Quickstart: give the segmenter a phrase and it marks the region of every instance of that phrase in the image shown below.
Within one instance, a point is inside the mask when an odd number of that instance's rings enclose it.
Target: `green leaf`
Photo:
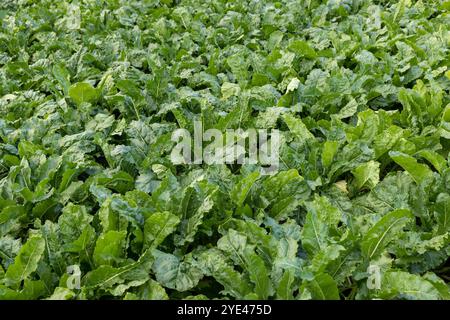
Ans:
[[[292,300],[293,298],[293,290],[294,290],[293,286],[295,282],[295,278],[294,271],[292,270],[285,270],[280,280],[277,288],[276,289],[277,298],[283,300]]]
[[[433,284],[433,285],[439,292],[442,298],[442,299],[449,300],[450,298],[450,291],[448,286],[446,282],[435,274],[431,272],[428,272],[422,276],[423,278]]]
[[[431,150],[420,150],[417,154],[424,158],[433,165],[436,170],[440,173],[444,172],[443,171],[447,166],[446,159],[445,159],[439,154]]]
[[[296,169],[293,169],[285,171],[281,171],[262,182],[259,190],[255,190],[261,202],[262,207],[267,207],[269,205],[270,215],[276,219],[281,219],[288,215],[297,208],[301,201],[306,199],[309,195],[310,190],[306,182],[302,176],[301,177]]]
[[[151,279],[144,283],[143,285],[139,286],[135,293],[128,292],[124,298],[124,300],[168,300],[169,298],[166,292],[162,286],[157,282]]]
[[[42,257],[44,252],[45,246],[45,240],[40,236],[33,236],[23,245],[14,261],[14,263],[10,266],[8,268],[5,275],[5,284],[13,288],[17,288],[22,280],[27,279],[32,273],[36,271],[38,264]]]
[[[79,205],[75,205],[70,202],[63,210],[63,212],[58,219],[58,223],[61,236],[63,241],[67,243],[73,242],[80,236],[83,231],[90,223],[93,219],[93,216],[89,215],[85,206]]]
[[[306,286],[311,294],[312,299],[317,300],[338,300],[340,299],[338,290],[337,285],[333,278],[329,275],[325,273],[322,273],[315,276],[314,279],[307,283]]]
[[[432,171],[426,165],[418,163],[416,159],[404,153],[391,151],[389,154],[392,159],[409,173],[413,178],[417,184],[420,184],[426,180],[431,179],[433,175]]]
[[[144,231],[145,247],[152,249],[156,248],[163,242],[166,237],[174,232],[180,221],[178,217],[168,212],[158,212],[151,215],[145,222]]]
[[[444,137],[442,138],[450,139],[450,102],[445,108],[443,112],[442,117],[440,128],[440,136]],[[447,70],[447,74],[450,75],[450,72],[448,71]]]
[[[373,145],[375,152],[375,158],[377,159],[384,155],[387,152],[393,149],[395,145],[401,141],[401,138],[405,135],[405,131],[401,128],[394,125],[390,125],[387,129],[380,133],[374,138]]]
[[[17,291],[11,289],[3,285],[0,285],[0,300],[19,300],[23,299],[23,297],[21,293]]]
[[[102,185],[106,187],[116,191],[120,193],[125,193],[125,192],[133,189],[134,184],[134,180],[132,176],[126,172],[122,171],[116,171],[118,172],[104,173],[100,174],[95,177],[95,180],[98,185]]]
[[[113,265],[118,262],[122,259],[126,243],[125,243],[127,235],[125,231],[114,231],[112,230],[100,235],[96,242],[95,248],[93,254],[93,260],[97,266],[104,265]]]
[[[442,299],[442,298],[438,290],[434,287],[432,283],[417,275],[402,271],[390,271],[383,274],[381,281],[382,285],[381,289],[377,296],[383,299],[390,299],[403,297],[408,299],[425,300],[433,300]]]
[[[327,140],[329,141],[325,141],[322,152],[322,165],[326,168],[330,167],[339,147],[339,142],[337,141],[331,141]]]
[[[227,99],[233,96],[238,96],[240,92],[240,88],[239,85],[232,83],[228,82],[224,82],[221,87],[222,99],[226,100]]]
[[[178,232],[175,237],[175,240],[178,245],[183,245],[192,242],[200,226],[203,222],[204,217],[206,213],[210,212],[214,205],[214,197],[219,187],[211,185],[205,181],[193,185],[185,189],[183,194],[184,196],[182,203],[182,208],[183,216],[179,225],[178,226]]]
[[[358,102],[353,98],[339,111],[340,112],[336,115],[338,119],[344,119],[353,116],[357,111],[358,106]]]
[[[65,95],[67,95],[69,90],[70,84],[70,76],[69,71],[65,68],[63,64],[58,64],[53,67],[52,71],[53,75],[61,86],[63,90]]]
[[[246,270],[250,279],[255,284],[255,292],[260,299],[267,299],[272,291],[272,287],[271,282],[268,276],[268,271],[264,263],[263,259],[254,252],[254,247],[247,242],[247,237],[232,229],[230,229],[226,235],[219,239],[217,246],[219,249],[231,255],[234,262]]]
[[[199,281],[203,276],[201,270],[196,267],[191,257],[187,255],[183,261],[174,255],[165,253],[155,249],[154,253],[155,261],[153,265],[153,270],[155,273],[157,281],[164,286],[171,289],[174,289],[181,292],[188,290],[196,286]]]
[[[69,89],[68,92],[69,96],[75,103],[79,105],[85,102],[89,103],[93,102],[97,99],[99,95],[98,90],[93,87],[92,86],[92,85],[86,82],[81,82],[73,84]]]
[[[335,244],[331,244],[326,247],[320,251],[315,254],[311,261],[310,267],[313,273],[319,273],[324,272],[327,267],[334,261],[340,257],[341,252],[345,251],[345,247]]]
[[[387,214],[376,223],[364,236],[361,243],[361,247],[362,251],[367,258],[370,259],[376,258],[392,240],[396,238],[402,230],[406,224],[412,220],[413,216],[409,210],[403,209],[398,209]]]
[[[352,205],[353,208],[358,215],[367,214],[371,215],[373,217],[379,217],[395,209],[405,209],[403,208],[411,209],[410,200],[411,187],[414,185],[413,180],[410,175],[405,172],[398,172],[395,174],[390,173],[368,193],[354,199]]]
[[[115,287],[111,289],[109,289],[109,292],[114,296],[123,296],[126,291],[133,289],[131,288],[137,287],[147,282],[149,280],[146,278],[142,278],[144,279],[139,279],[133,280],[123,284],[120,284]]]
[[[370,161],[366,163],[361,165],[360,165],[351,171],[355,178],[356,186],[357,189],[361,189],[363,186],[367,186],[370,189],[374,188],[379,182],[380,164],[375,161]]]
[[[314,139],[314,137],[302,121],[301,119],[290,114],[287,114],[283,116],[284,121],[285,121],[293,135],[300,141],[306,141],[310,139]]]
[[[0,257],[2,260],[3,265],[4,265],[6,269],[8,266],[14,262],[14,259],[19,251],[22,245],[21,243],[21,239],[15,239],[8,235],[1,238],[0,239]]]
[[[198,264],[205,275],[211,276],[224,287],[224,294],[228,294],[237,299],[242,299],[252,291],[251,286],[247,281],[239,272],[234,269],[232,265],[228,263],[226,255],[216,248],[212,248],[201,253],[197,258]]]
[[[124,266],[117,268],[107,265],[103,265],[87,273],[82,281],[82,285],[88,288],[99,288],[106,289],[118,284],[124,283],[126,281],[132,281],[148,279],[153,261],[153,256],[146,250],[139,259],[138,261],[130,263]]]
[[[256,181],[259,178],[260,174],[259,172],[252,172],[234,186],[230,193],[230,196],[234,203],[239,207],[243,204],[249,192],[253,185]]]
[[[342,217],[340,211],[331,204],[326,197],[316,197],[313,202],[307,204],[308,211],[301,234],[302,244],[305,250],[312,259],[319,251],[325,249],[330,241],[330,233],[337,225]]]
[[[300,40],[295,40],[290,43],[288,48],[295,53],[303,57],[305,57],[311,59],[317,57],[317,53],[316,52],[306,41]]]
[[[64,250],[67,252],[72,252],[79,253],[82,258],[89,260],[90,254],[91,254],[90,250],[95,242],[95,238],[96,236],[94,227],[88,226],[82,230],[83,231],[77,240],[64,246]]]
[[[60,287],[56,287],[53,293],[47,300],[70,300],[76,296],[76,294],[71,290],[67,288]]]
[[[448,232],[450,232],[450,195],[446,193],[442,193],[438,195],[434,208],[434,213],[438,223],[438,233],[440,234],[444,234]]]
[[[0,236],[4,236],[11,232],[12,233],[20,229],[21,221],[25,216],[26,212],[24,207],[19,205],[11,205],[13,206],[8,206],[2,209],[0,213]]]

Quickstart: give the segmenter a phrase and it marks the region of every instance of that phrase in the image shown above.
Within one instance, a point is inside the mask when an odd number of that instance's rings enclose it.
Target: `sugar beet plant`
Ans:
[[[64,0],[9,0],[0,3],[0,299],[449,299],[450,209],[450,110],[449,87],[450,1],[302,0],[259,1],[191,0]],[[202,123],[202,130],[256,129],[280,131],[278,171],[263,175],[260,163],[173,163],[171,153],[176,144],[171,135],[179,128],[193,134],[195,121]]]

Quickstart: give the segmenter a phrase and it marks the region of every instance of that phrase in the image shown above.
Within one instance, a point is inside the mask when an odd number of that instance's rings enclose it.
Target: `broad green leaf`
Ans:
[[[234,96],[238,96],[240,92],[240,88],[239,85],[232,83],[228,82],[224,82],[226,83],[223,83],[221,88],[222,98],[226,100],[227,99],[230,97]]]
[[[373,145],[375,152],[375,158],[377,159],[384,155],[387,152],[393,149],[394,147],[400,140],[405,134],[405,131],[401,128],[394,125],[390,125],[387,129],[380,133],[374,138]]]
[[[402,298],[418,300],[433,300],[442,299],[442,298],[438,290],[434,287],[432,283],[417,275],[402,271],[391,271],[384,273],[381,282],[382,284],[381,289],[377,296],[383,299],[387,299]]]
[[[358,104],[358,103],[355,99],[351,99],[339,112],[336,116],[340,119],[344,119],[352,116],[357,112]]]
[[[100,174],[95,177],[95,180],[98,185],[102,185],[118,192],[123,193],[132,189],[134,185],[134,180],[132,176],[126,172],[122,171],[107,173]]]
[[[21,221],[25,216],[26,212],[24,207],[20,205],[11,205],[13,206],[8,206],[2,209],[0,213],[0,236],[4,236],[9,233],[13,233],[19,229],[20,229]]]
[[[23,298],[23,297],[20,292],[13,290],[4,285],[0,285],[0,300],[22,300]]]
[[[301,201],[306,199],[309,195],[310,190],[306,182],[302,176],[301,177],[296,169],[292,169],[287,171],[281,171],[262,182],[260,190],[256,190],[253,192],[257,192],[263,207],[270,206],[270,215],[277,219],[281,219],[291,213],[299,205]]]
[[[322,273],[315,276],[313,280],[309,281],[306,286],[311,294],[312,299],[317,300],[338,300],[340,299],[338,290],[337,285],[333,278],[329,275],[325,273]]]
[[[136,293],[131,293],[129,292],[125,295],[124,300],[168,300],[169,298],[166,292],[162,286],[157,282],[151,279],[145,283],[137,288]]]
[[[14,263],[8,267],[5,276],[5,283],[9,286],[15,288],[19,286],[21,281],[28,278],[32,273],[36,271],[39,262],[42,258],[44,252],[45,246],[45,240],[40,236],[33,236],[23,245],[14,261]]]
[[[286,114],[283,118],[293,135],[298,139],[303,142],[314,138],[314,137],[302,121],[301,119],[290,114]]]
[[[322,165],[326,168],[327,168],[331,165],[336,153],[338,150],[339,146],[339,142],[337,141],[325,141],[322,152]]]
[[[53,67],[52,71],[53,75],[61,86],[63,90],[64,94],[68,95],[69,86],[70,88],[70,76],[69,72],[65,67],[63,64],[58,64]]]
[[[449,300],[450,298],[450,290],[446,282],[435,274],[431,272],[428,272],[422,276],[423,278],[433,284],[434,287],[438,290],[440,294],[442,299]]]
[[[84,102],[93,102],[97,99],[99,95],[98,90],[93,87],[92,86],[92,85],[86,82],[80,82],[74,84],[69,88],[68,93],[70,97],[75,103],[79,105]]]
[[[58,219],[58,223],[61,236],[63,241],[67,243],[70,243],[76,240],[93,219],[94,217],[87,213],[86,207],[81,205],[68,204],[63,210],[63,212]]]
[[[377,216],[382,216],[391,211],[397,209],[411,209],[410,200],[411,187],[414,185],[412,177],[407,173],[402,171],[395,174],[389,174],[368,193],[354,199],[352,203],[353,210],[359,214],[357,215],[368,214],[374,218]],[[378,215],[374,215],[375,212]]]
[[[133,281],[145,279],[149,278],[149,273],[151,269],[151,265],[153,261],[153,257],[149,251],[145,251],[139,259],[138,261],[130,263],[124,266],[117,268],[107,265],[103,265],[87,273],[82,280],[82,285],[88,288],[99,288],[106,289],[118,284],[124,283],[126,281]]]
[[[443,234],[447,232],[450,232],[450,195],[446,193],[442,193],[438,195],[434,208],[434,213],[438,223],[437,229],[440,234]]]
[[[409,173],[418,184],[419,184],[432,177],[432,171],[426,165],[418,163],[416,159],[406,154],[398,152],[390,152],[389,154],[392,159]]]
[[[308,43],[308,42],[301,40],[295,40],[290,43],[288,48],[295,53],[301,56],[312,59],[316,57],[317,56],[316,52]]]
[[[376,258],[378,254],[380,254],[391,241],[396,238],[408,222],[411,222],[413,216],[409,210],[403,209],[398,209],[387,214],[378,221],[364,236],[361,243],[361,250],[368,259]]]
[[[67,288],[61,287],[56,287],[53,293],[48,299],[49,300],[70,300],[76,296],[76,294],[71,290]]]
[[[341,252],[345,251],[345,247],[335,244],[331,244],[326,247],[317,253],[312,259],[310,269],[315,273],[319,273],[324,272],[327,267],[334,261],[340,257]]]
[[[444,172],[443,171],[447,166],[446,160],[439,154],[433,151],[429,150],[422,150],[418,152],[418,156],[419,155],[424,158],[433,165],[436,170],[440,173]]]
[[[450,139],[450,102],[445,108],[443,112],[442,117],[440,128],[440,136],[441,136],[447,139]],[[448,71],[447,70],[447,74],[450,74]]]
[[[144,232],[145,246],[152,249],[157,247],[163,242],[166,237],[174,232],[180,221],[178,217],[168,212],[158,212],[151,215],[145,222],[144,228]]]
[[[90,250],[93,246],[95,242],[95,238],[96,236],[94,227],[87,226],[83,231],[78,239],[71,243],[64,246],[64,250],[67,252],[78,252],[83,259],[89,260],[90,254],[91,254]]]
[[[204,181],[189,187],[184,190],[184,197],[182,203],[182,211],[183,215],[178,226],[178,234],[175,235],[175,240],[178,245],[183,245],[192,242],[200,226],[203,223],[204,215],[210,212],[214,205],[214,198],[218,189],[217,186],[213,186]]]
[[[235,185],[233,189],[231,190],[230,195],[231,198],[238,207],[242,206],[249,192],[253,185],[259,177],[260,176],[259,172],[252,172],[247,176],[236,184]]]
[[[22,239],[14,239],[13,237],[9,236],[5,236],[0,238],[0,258],[2,259],[2,263],[5,267],[7,269],[9,265],[13,263],[15,258],[19,251],[22,245],[21,240]]]
[[[341,218],[341,214],[339,210],[330,203],[326,197],[318,197],[312,202],[307,204],[308,211],[301,235],[302,243],[303,247],[311,258],[315,256],[320,251],[326,248],[330,240],[330,231],[336,227]]]
[[[237,299],[242,299],[251,292],[251,286],[247,281],[238,271],[237,272],[229,262],[228,264],[226,255],[216,248],[213,248],[201,253],[197,258],[198,264],[204,273],[206,275],[214,277],[216,281],[223,285],[225,294],[228,294]]]
[[[295,282],[295,275],[293,270],[288,269],[284,271],[283,275],[281,278],[277,288],[276,287],[277,298],[283,300],[292,300],[293,298],[293,290],[294,290],[293,286]]]
[[[127,282],[128,283],[119,284],[113,288],[108,291],[114,296],[118,297],[123,296],[125,292],[132,289],[132,288],[140,286],[147,282],[150,279],[145,278],[139,279],[138,279]]]
[[[113,265],[123,259],[123,253],[124,253],[126,237],[127,235],[125,231],[114,231],[112,230],[100,235],[96,242],[95,248],[93,254],[93,260],[97,266],[104,265]]]
[[[272,290],[271,282],[268,276],[268,271],[262,258],[255,253],[254,247],[248,243],[247,237],[230,228],[227,234],[218,241],[217,246],[219,249],[231,255],[234,262],[246,270],[250,279],[255,284],[255,292],[260,299],[267,299]]]
[[[153,270],[155,273],[157,281],[162,285],[168,288],[183,292],[196,286],[199,281],[203,276],[201,270],[196,267],[191,257],[187,257],[182,261],[174,255],[155,250],[154,253],[155,260],[153,266]]]
[[[352,170],[352,174],[354,175],[357,189],[361,189],[364,185],[371,189],[377,185],[379,181],[380,165],[377,161],[370,161],[366,163],[359,166]]]

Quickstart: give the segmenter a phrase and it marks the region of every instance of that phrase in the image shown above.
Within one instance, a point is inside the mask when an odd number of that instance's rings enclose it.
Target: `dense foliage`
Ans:
[[[368,299],[448,299],[450,236],[450,110],[449,87],[450,1],[302,0],[259,1],[193,0],[64,0],[12,0],[0,2],[0,299]],[[174,144],[170,136],[177,127],[192,130],[193,120],[201,120],[205,129],[254,128],[281,130],[280,169],[275,175],[259,175],[257,165],[173,165],[169,156]],[[380,270],[380,288],[367,287],[372,270]],[[79,266],[82,287],[73,286],[73,271],[73,266]]]

